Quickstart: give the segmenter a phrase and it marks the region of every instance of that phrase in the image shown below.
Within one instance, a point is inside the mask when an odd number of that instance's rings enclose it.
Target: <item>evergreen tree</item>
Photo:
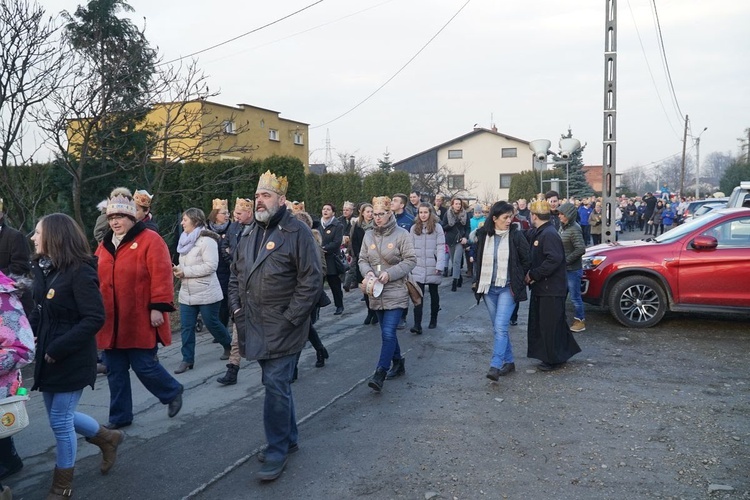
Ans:
[[[720,189],[728,196],[736,186],[739,186],[740,182],[750,180],[750,162],[742,161],[738,160],[727,168],[723,176],[720,181]]]
[[[561,197],[574,197],[579,198],[591,196],[595,194],[593,189],[586,180],[583,168],[582,153],[585,148],[585,144],[572,154],[568,161],[568,186],[567,193],[560,192]],[[561,139],[572,138],[572,130],[569,128],[567,134],[562,134]],[[563,158],[558,154],[553,154],[554,161],[564,162]],[[565,169],[565,164],[558,166],[561,170]]]
[[[392,172],[393,168],[392,164],[394,164],[390,158],[390,153],[386,150],[383,155],[383,159],[378,159],[378,166],[380,170],[386,173]]]

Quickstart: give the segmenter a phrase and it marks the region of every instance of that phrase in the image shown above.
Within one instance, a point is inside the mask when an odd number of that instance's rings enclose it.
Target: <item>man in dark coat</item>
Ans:
[[[647,223],[651,219],[655,210],[658,199],[654,196],[653,196],[651,192],[647,192],[643,198],[643,202],[647,205],[643,214],[643,219],[646,223],[645,224],[645,235],[651,235],[654,225]]]
[[[264,463],[257,476],[262,481],[272,481],[280,476],[287,462],[288,453],[298,450],[298,433],[291,385],[298,354],[302,349],[308,337],[311,313],[321,293],[323,280],[319,250],[310,228],[287,211],[285,204],[287,180],[268,171],[260,177],[255,196],[255,220],[246,235],[241,238],[232,264],[229,286],[229,303],[237,328],[240,351],[248,360],[257,360],[262,370],[262,381],[265,387],[264,422],[267,446],[257,457]]]
[[[530,206],[532,223],[536,229],[531,238],[531,267],[526,277],[526,282],[531,288],[531,297],[529,309],[528,334],[528,350],[527,357],[541,360],[538,369],[544,371],[551,371],[560,367],[571,357],[581,351],[568,326],[565,311],[565,303],[568,290],[565,253],[561,237],[550,221],[550,204],[545,201],[535,201]]]

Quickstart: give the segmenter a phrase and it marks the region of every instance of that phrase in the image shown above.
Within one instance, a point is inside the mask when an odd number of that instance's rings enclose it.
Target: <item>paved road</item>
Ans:
[[[243,362],[238,385],[223,388],[214,381],[225,369],[218,357],[222,349],[206,334],[198,337],[196,368],[178,377],[186,387],[184,409],[175,419],[167,419],[166,409],[134,380],[136,418],[121,449],[119,461],[108,477],[99,475],[96,448],[80,439],[75,485],[76,497],[89,499],[396,498],[724,498],[747,498],[750,494],[750,396],[747,318],[669,316],[657,329],[631,330],[620,327],[608,314],[588,309],[587,331],[576,336],[583,350],[565,369],[550,374],[535,371],[535,361],[525,357],[525,303],[520,324],[511,330],[518,371],[494,384],[485,378],[492,342],[485,305],[477,306],[466,286],[453,294],[444,281],[439,327],[418,337],[405,332],[399,336],[407,357],[405,378],[386,382],[383,394],[373,394],[363,381],[373,371],[380,345],[378,327],[361,325],[365,315],[357,293],[347,294],[345,315],[334,318],[332,308],[323,311],[319,331],[332,356],[324,369],[314,369],[314,351],[307,347],[300,364],[300,378],[294,387],[300,431],[300,451],[292,456],[284,475],[272,484],[259,484],[252,475],[260,466],[254,456],[263,444],[261,379],[255,363]],[[33,394],[29,407],[33,424],[15,439],[27,467],[7,481],[20,499],[44,499],[54,461],[54,443],[38,392]],[[100,377],[95,391],[85,391],[80,408],[105,423],[108,397],[106,380]],[[178,336],[173,345],[160,351],[161,361],[171,370],[180,362]],[[734,488],[709,494],[709,487]]]

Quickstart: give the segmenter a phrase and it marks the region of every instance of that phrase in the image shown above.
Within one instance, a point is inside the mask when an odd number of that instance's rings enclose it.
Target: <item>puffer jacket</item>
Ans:
[[[382,293],[376,298],[371,297],[369,301],[369,308],[376,310],[387,310],[407,308],[410,300],[406,284],[406,279],[409,273],[415,268],[417,260],[411,236],[407,231],[397,226],[395,218],[391,212],[389,220],[381,227],[376,226],[370,231],[366,231],[358,262],[361,274],[365,276],[370,272],[377,276],[383,271],[388,272],[389,280],[384,286]]]
[[[416,256],[417,262],[412,272],[412,276],[416,282],[426,284],[439,284],[442,280],[442,272],[445,265],[445,237],[443,229],[439,223],[435,223],[435,229],[431,234],[427,234],[426,229],[426,224],[424,224],[420,235],[415,234],[416,224],[423,224],[418,221],[410,230]],[[440,270],[440,275],[435,272]]]
[[[586,247],[582,234],[582,230],[577,222],[570,222],[560,228],[559,233],[562,240],[565,254],[566,266],[566,271],[574,271],[582,269],[582,257],[585,253]]]
[[[308,338],[311,312],[318,302],[323,286],[319,246],[308,226],[294,217],[282,206],[266,228],[255,222],[250,227],[248,234],[240,239],[235,258],[230,268],[229,303],[237,329],[240,353],[250,360],[276,358],[300,352]]]
[[[219,262],[218,244],[221,238],[215,233],[200,227],[194,230],[201,230],[201,234],[187,254],[179,256],[179,266],[184,275],[181,281],[178,301],[182,304],[189,305],[202,305],[211,304],[223,300],[223,293],[216,272]]]

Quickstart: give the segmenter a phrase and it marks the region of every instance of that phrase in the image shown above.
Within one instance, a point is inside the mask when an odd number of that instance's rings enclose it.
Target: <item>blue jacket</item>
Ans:
[[[411,228],[414,223],[414,216],[412,215],[405,209],[401,214],[395,214],[396,224],[400,227],[404,229],[408,232]]]
[[[578,222],[580,226],[589,225],[589,215],[593,212],[593,208],[590,204],[588,208],[585,205],[581,204],[578,209]]]

